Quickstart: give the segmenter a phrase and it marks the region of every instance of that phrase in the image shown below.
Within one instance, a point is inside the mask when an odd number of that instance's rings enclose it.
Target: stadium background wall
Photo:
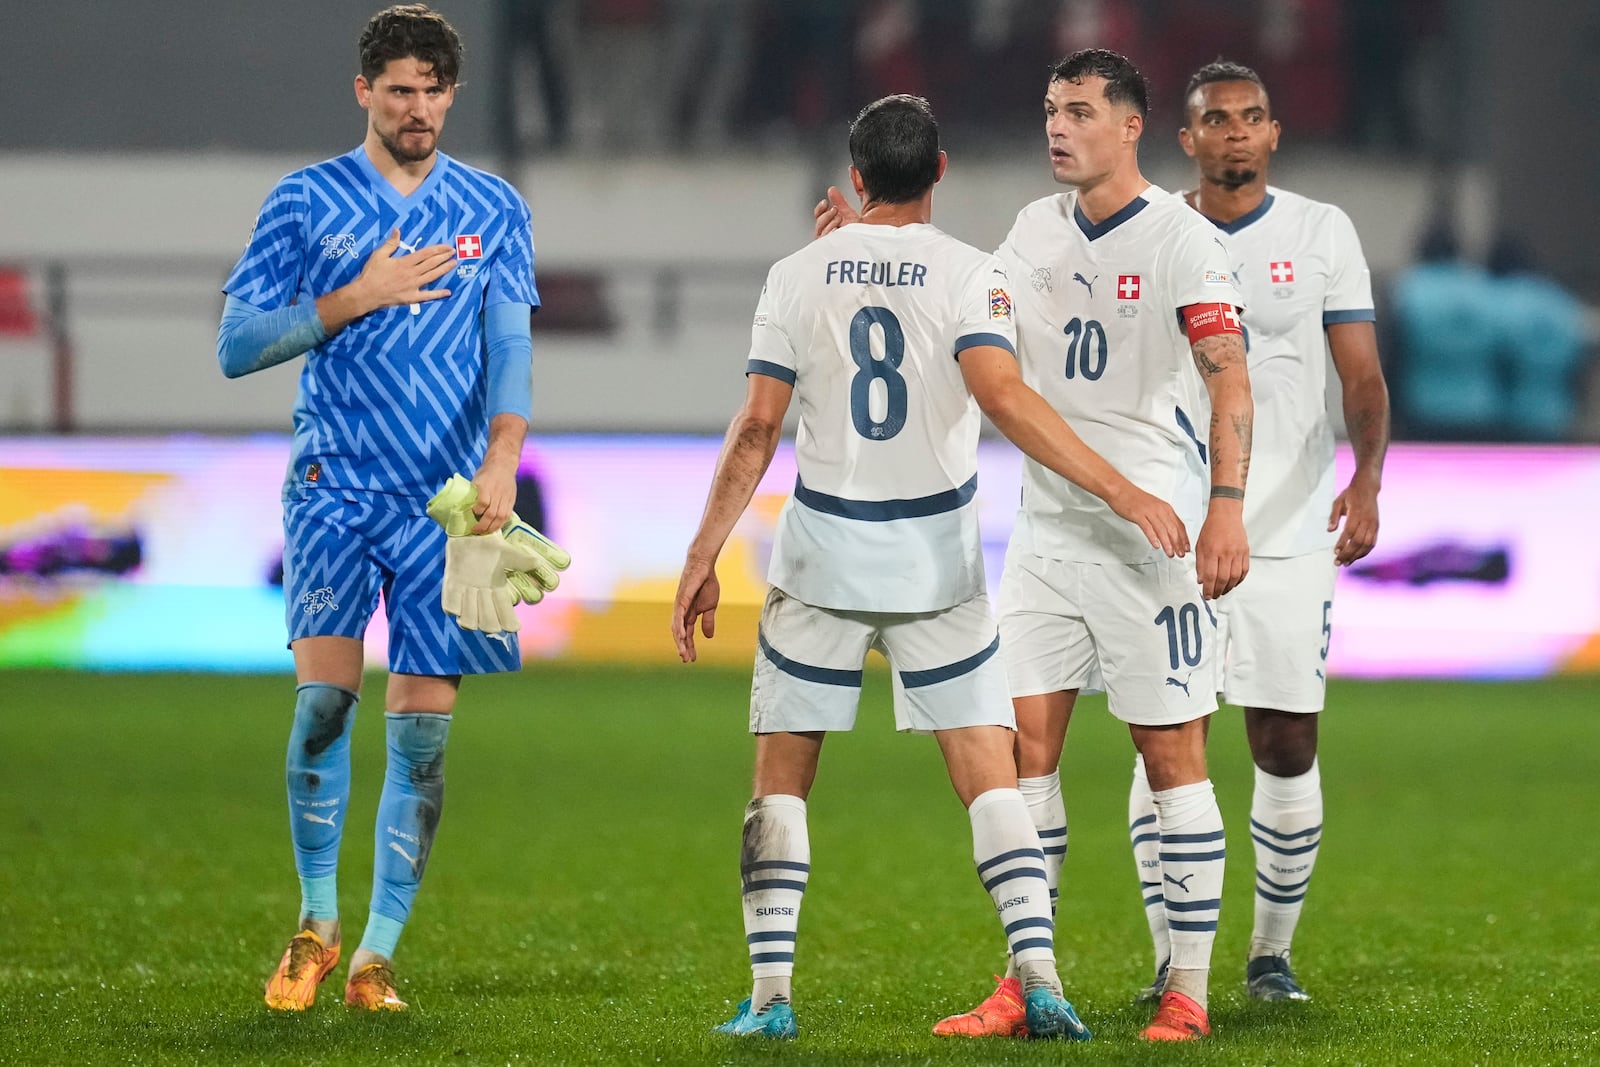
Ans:
[[[148,438],[0,438],[0,668],[288,670],[284,644],[279,491],[289,443],[279,434],[235,439],[180,435]],[[1374,555],[1340,574],[1326,640],[1329,676],[1506,678],[1600,671],[1600,558],[1575,542],[1575,532],[1600,526],[1600,449],[1396,445],[1386,466],[1382,542]],[[561,588],[542,604],[520,608],[524,659],[648,664],[673,662],[668,610],[685,546],[698,518],[720,443],[712,437],[630,436],[535,436],[524,451],[518,509],[574,553]],[[730,541],[720,567],[724,599],[716,639],[703,643],[702,657],[731,665],[750,662],[774,524],[796,477],[792,452],[785,443]],[[1004,442],[982,444],[978,495],[990,585],[997,584],[1020,482],[1019,454]],[[370,665],[384,665],[388,634],[380,612],[366,635]],[[1350,456],[1340,451],[1341,479],[1349,477]]]

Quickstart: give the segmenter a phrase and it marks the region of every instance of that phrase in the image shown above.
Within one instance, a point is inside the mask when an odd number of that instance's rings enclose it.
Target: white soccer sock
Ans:
[[[1059,995],[1062,989],[1056,972],[1050,897],[1039,836],[1031,821],[1027,803],[1018,789],[1004,788],[988,790],[974,799],[968,810],[973,832],[974,858],[980,879],[994,902],[1025,991],[1044,987]]]
[[[1248,958],[1288,954],[1319,849],[1323,818],[1323,803],[1318,766],[1315,759],[1307,773],[1293,777],[1276,777],[1256,768],[1250,827],[1256,859],[1256,894],[1254,926]]]
[[[1018,789],[1027,805],[1031,820],[1039,836],[1044,857],[1044,864],[1053,912],[1059,897],[1060,877],[1068,849],[1068,825],[1061,787],[1059,771],[1043,777],[1018,778]]]
[[[810,859],[805,800],[797,796],[776,794],[754,799],[746,808],[740,857],[743,916],[753,977],[752,1009],[758,1013],[774,1002],[790,1002],[798,915],[809,876]]]
[[[1225,844],[1222,820],[1210,780],[1152,793],[1161,840],[1160,851],[1162,882],[1172,951],[1167,990],[1181,992],[1205,1006],[1210,961],[1217,930],[1225,868]]]
[[[1018,778],[1018,788],[1028,806],[1030,817],[1040,838],[1044,859],[1044,868],[1049,889],[1052,917],[1055,911],[1059,897],[1060,876],[1068,848],[1068,827],[1058,771],[1045,776]],[[1015,977],[1018,973],[1016,963],[1008,951],[1006,977]]]
[[[1136,755],[1128,805],[1129,833],[1145,912],[1153,946],[1155,971],[1158,975],[1169,964],[1172,950],[1165,906],[1160,856],[1160,834],[1156,825],[1156,812],[1142,756]]]

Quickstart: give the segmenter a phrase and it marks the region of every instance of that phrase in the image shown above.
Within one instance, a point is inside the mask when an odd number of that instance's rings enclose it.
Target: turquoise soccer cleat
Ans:
[[[1045,988],[1038,988],[1026,994],[1024,1001],[1026,1019],[1029,1036],[1038,1039],[1058,1038],[1076,1041],[1086,1041],[1091,1039],[1091,1033],[1078,1017],[1072,1004]]]
[[[750,998],[746,998],[738,1007],[736,1015],[728,1021],[713,1028],[714,1032],[743,1037],[760,1037],[781,1040],[795,1039],[799,1030],[791,1006],[785,1003],[770,1004],[766,1010],[759,1013],[752,1011]]]

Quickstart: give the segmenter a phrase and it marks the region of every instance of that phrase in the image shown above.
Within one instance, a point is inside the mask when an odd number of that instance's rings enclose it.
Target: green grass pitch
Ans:
[[[1147,1016],[1129,998],[1148,979],[1149,953],[1124,826],[1130,743],[1096,698],[1080,706],[1063,768],[1072,832],[1057,933],[1063,979],[1096,1039],[1088,1045],[939,1042],[927,1033],[932,1021],[985,995],[1002,963],[999,930],[971,867],[968,824],[945,779],[932,739],[893,734],[886,674],[870,672],[859,730],[830,739],[810,809],[814,870],[801,922],[796,997],[802,1037],[791,1046],[743,1045],[707,1033],[749,989],[736,886],[739,827],[749,781],[746,673],[711,669],[585,669],[555,666],[467,684],[451,739],[445,819],[425,884],[396,960],[409,1015],[359,1018],[341,1006],[342,964],[304,1017],[272,1017],[261,1003],[262,984],[293,927],[297,904],[281,779],[293,684],[285,677],[91,675],[37,672],[0,674],[0,1063],[398,1063],[1523,1064],[1600,1063],[1600,848],[1600,685],[1588,678],[1524,684],[1334,683],[1322,733],[1328,829],[1295,952],[1312,1004],[1259,1006],[1243,996],[1242,974],[1252,901],[1248,758],[1237,712],[1222,712],[1213,727],[1212,763],[1232,847],[1210,998],[1214,1039],[1196,1047],[1144,1048],[1134,1037]],[[381,677],[372,677],[356,726],[356,779],[340,882],[348,945],[360,939],[372,863],[371,823],[382,772]]]

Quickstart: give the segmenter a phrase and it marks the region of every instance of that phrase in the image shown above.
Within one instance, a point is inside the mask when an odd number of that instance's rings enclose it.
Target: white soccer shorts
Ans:
[[[1166,726],[1198,719],[1216,710],[1213,657],[1217,646],[1215,617],[1202,597],[1192,557],[1141,564],[1107,564],[1049,559],[1011,549],[1007,554],[999,595],[1002,650],[1011,691],[1017,697],[1071,690],[1107,691],[1109,710],[1119,719],[1134,725]]]
[[[1218,615],[1221,684],[1217,687],[1227,704],[1298,713],[1320,713],[1324,704],[1336,566],[1331,548],[1304,555],[1284,558],[1252,557],[1246,580],[1214,604]]]
[[[755,733],[851,730],[856,717],[867,651],[876,648],[886,656],[892,670],[895,720],[898,730],[923,732],[978,726],[1016,727],[998,647],[998,631],[985,593],[943,611],[913,614],[842,611],[811,606],[773,588],[768,592],[761,619],[750,703],[750,730]]]

